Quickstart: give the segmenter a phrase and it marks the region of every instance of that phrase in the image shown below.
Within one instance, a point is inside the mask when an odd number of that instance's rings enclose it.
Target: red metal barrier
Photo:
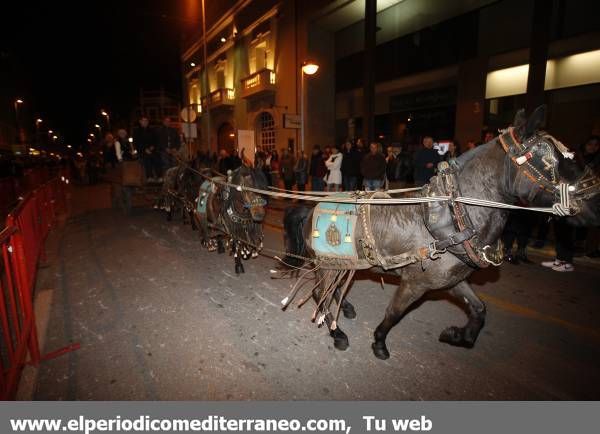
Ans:
[[[33,296],[39,259],[44,255],[44,242],[57,215],[65,210],[64,182],[57,178],[42,185],[27,195],[13,211],[8,215],[6,227],[0,234],[0,245],[2,253],[0,272],[0,399],[5,400],[14,398],[23,366],[28,362],[37,366],[40,362],[79,348],[78,344],[72,345],[41,357],[40,352],[33,306]]]

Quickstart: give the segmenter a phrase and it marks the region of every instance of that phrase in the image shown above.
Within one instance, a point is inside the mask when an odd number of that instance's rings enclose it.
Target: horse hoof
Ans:
[[[464,333],[464,329],[454,326],[445,329],[439,336],[439,341],[451,345],[459,347],[469,348],[473,348],[474,342],[465,339]]]
[[[381,360],[385,360],[389,359],[390,355],[388,350],[384,342],[373,342],[372,345],[372,349],[374,354],[377,358]]]
[[[344,317],[348,319],[355,319],[357,315],[355,310],[353,306],[351,305],[348,306],[350,307],[343,307],[342,309]]]
[[[334,346],[337,350],[344,351],[349,347],[349,341],[347,335],[344,333],[338,328],[334,329],[336,330],[330,331],[330,336],[333,337],[334,341]]]

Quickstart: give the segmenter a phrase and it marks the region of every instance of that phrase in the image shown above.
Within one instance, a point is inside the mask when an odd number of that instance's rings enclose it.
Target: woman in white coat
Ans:
[[[328,171],[324,178],[325,182],[327,185],[327,191],[335,191],[333,192],[341,191],[342,178],[341,167],[343,156],[343,154],[339,152],[337,148],[333,146],[332,153],[325,163],[326,167]]]

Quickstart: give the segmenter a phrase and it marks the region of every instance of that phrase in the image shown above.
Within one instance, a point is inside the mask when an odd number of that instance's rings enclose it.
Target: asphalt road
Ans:
[[[110,209],[79,213],[50,236],[47,266],[40,271],[36,306],[45,352],[78,341],[81,349],[42,364],[39,370],[26,372],[32,385],[29,394],[21,392],[21,398],[44,400],[318,400],[461,400],[600,399],[600,316],[600,270],[578,266],[574,273],[555,273],[536,265],[505,266],[477,273],[471,282],[489,308],[486,324],[474,349],[454,348],[437,341],[439,333],[449,325],[461,325],[467,320],[462,310],[440,294],[424,301],[407,315],[387,338],[392,357],[386,361],[375,359],[370,349],[372,335],[396,286],[390,280],[382,290],[378,279],[363,273],[354,284],[349,297],[358,311],[356,320],[342,320],[341,326],[351,339],[348,351],[335,351],[327,332],[310,322],[312,307],[280,309],[280,301],[289,290],[290,280],[271,280],[269,271],[276,263],[265,256],[245,262],[246,274],[235,276],[232,258],[202,249],[195,232],[178,222],[167,222],[158,211],[138,209],[128,218]],[[268,216],[266,246],[281,247],[280,213],[273,211]]]

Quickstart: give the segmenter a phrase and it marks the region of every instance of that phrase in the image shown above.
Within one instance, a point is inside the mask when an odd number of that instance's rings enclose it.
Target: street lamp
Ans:
[[[19,117],[19,106],[25,102],[21,99],[19,98],[14,101],[15,119],[16,137],[18,145],[19,144],[21,144],[20,128]]]
[[[305,107],[305,97],[304,80],[305,75],[313,76],[318,70],[320,66],[315,63],[310,61],[303,62],[301,69],[301,126],[301,150],[304,151],[305,145]]]
[[[102,116],[106,117],[107,127],[109,131],[110,129],[110,117],[108,112],[103,109],[102,108],[101,112],[100,112]]]
[[[40,128],[40,124],[44,121],[40,118],[37,118],[35,122],[36,132],[36,143],[39,147],[41,145]]]

